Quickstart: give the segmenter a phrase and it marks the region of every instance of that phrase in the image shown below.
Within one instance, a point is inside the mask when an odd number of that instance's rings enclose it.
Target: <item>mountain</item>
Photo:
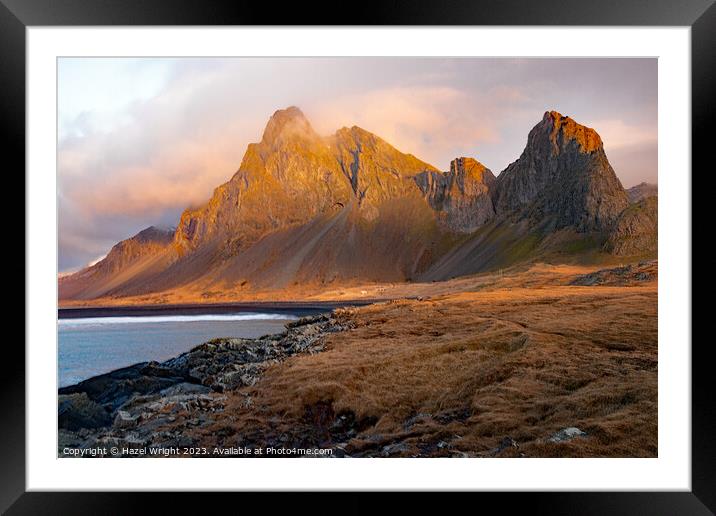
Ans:
[[[304,223],[337,205],[346,205],[351,197],[350,185],[337,171],[337,163],[328,145],[313,129],[299,109],[292,107],[275,113],[268,122],[260,142],[249,145],[239,169],[228,182],[218,187],[206,205],[183,213],[176,233],[175,244],[181,253],[208,245],[221,245],[230,255],[253,243],[268,231],[278,230],[290,225]]]
[[[489,189],[495,184],[495,177],[490,170],[473,158],[460,157],[451,162],[449,172],[426,171],[416,175],[415,180],[429,204],[437,213],[438,218],[442,225],[449,230],[461,233],[468,233],[472,232],[494,217],[495,213]]]
[[[656,184],[652,184],[643,182],[626,190],[628,198],[631,203],[634,203],[646,198],[650,197],[654,197],[658,196],[658,187]]]
[[[628,204],[628,198],[605,154],[601,138],[593,129],[580,125],[570,118],[555,111],[545,112],[543,119],[530,131],[527,144],[520,158],[511,164],[500,174],[494,189],[493,201],[498,215],[515,214],[520,218],[528,218],[541,222],[548,222],[556,229],[572,227],[580,232],[608,230]]]
[[[602,140],[596,131],[554,111],[548,111],[529,133],[526,146],[519,158],[500,173],[489,189],[496,215],[472,233],[469,237],[440,257],[420,280],[435,281],[502,268],[527,260],[564,260],[577,255],[611,253],[617,248],[605,245],[621,214],[629,205],[627,195],[610,164],[604,150]]]
[[[139,281],[143,278],[157,274],[166,268],[170,260],[166,252],[171,250],[174,236],[174,229],[164,229],[151,226],[141,231],[132,237],[119,242],[111,249],[105,258],[90,266],[74,274],[67,276],[62,276],[59,280],[60,298],[91,298],[106,295],[127,281]]]
[[[435,248],[441,244],[438,226],[413,177],[422,172],[437,172],[436,168],[408,154],[402,153],[375,135],[358,127],[344,128],[326,138],[319,136],[299,109],[292,107],[274,113],[268,122],[260,142],[249,145],[238,170],[229,181],[218,187],[205,205],[184,211],[169,246],[153,249],[155,261],[164,264],[164,269],[132,278],[123,277],[121,284],[95,275],[96,282],[90,291],[77,286],[72,276],[59,287],[62,298],[95,297],[100,290],[103,295],[135,295],[190,286],[203,292],[230,287],[285,289],[297,283],[320,284],[366,280],[385,281],[403,281],[426,267]]]
[[[654,196],[646,196],[635,202],[621,213],[605,244],[605,250],[613,254],[621,256],[638,255],[655,255],[658,247],[658,198]]]
[[[379,137],[359,127],[343,128],[328,137],[319,136],[298,107],[276,111],[269,119],[260,141],[249,145],[237,172],[225,183],[216,188],[207,203],[184,211],[174,232],[151,227],[116,245],[101,262],[59,280],[60,299],[86,299],[181,291],[190,299],[207,299],[221,292],[244,293],[311,288],[378,282],[444,279],[561,253],[572,254],[587,247],[602,253],[641,253],[640,245],[652,246],[651,205],[630,209],[628,198],[607,159],[598,133],[552,110],[530,131],[523,155],[497,176],[471,156],[454,159],[446,172],[398,150]],[[642,231],[651,235],[639,239]]]
[[[436,168],[416,158],[410,154],[403,154],[383,140],[369,132],[355,126],[349,129],[343,128],[327,141],[332,150],[342,172],[350,182],[354,200],[363,211],[366,217],[372,219],[377,215],[379,207],[388,200],[416,195],[417,191],[412,178],[417,174],[423,172],[437,172]]]
[[[209,244],[221,244],[231,255],[251,245],[266,233],[309,221],[316,217],[353,204],[357,205],[368,218],[375,218],[380,205],[387,199],[406,195],[410,185],[406,178],[416,173],[435,168],[410,155],[403,154],[376,136],[357,127],[340,129],[335,135],[326,139],[319,136],[299,109],[292,107],[274,113],[267,125],[260,143],[249,145],[240,167],[230,181],[218,187],[207,204],[197,209],[185,211],[178,227],[175,242],[180,252]]]

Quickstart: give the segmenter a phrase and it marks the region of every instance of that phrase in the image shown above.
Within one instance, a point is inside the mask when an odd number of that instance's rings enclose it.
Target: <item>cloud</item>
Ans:
[[[310,110],[315,126],[325,135],[339,127],[357,125],[382,137],[401,151],[411,153],[439,168],[447,169],[450,160],[472,150],[478,145],[496,144],[500,142],[500,117],[505,115],[504,101],[511,100],[515,108],[526,97],[516,88],[501,88],[486,92],[470,93],[446,86],[403,86],[374,90],[358,94],[343,96],[318,104]]]
[[[154,97],[130,103],[121,112],[121,124],[114,117],[108,127],[103,111],[84,111],[66,125],[63,138],[58,144],[59,233],[60,269],[86,264],[91,259],[104,253],[117,241],[129,237],[151,224],[175,225],[183,208],[206,202],[215,187],[229,179],[238,168],[247,143],[256,137],[255,116],[242,117],[233,104],[228,110],[221,107],[228,95],[211,84],[226,85],[217,75],[209,73],[195,77],[178,77]]]
[[[601,136],[606,148],[611,149],[617,149],[655,143],[658,138],[656,126],[648,124],[636,124],[620,119],[606,119],[594,121],[594,127]]]

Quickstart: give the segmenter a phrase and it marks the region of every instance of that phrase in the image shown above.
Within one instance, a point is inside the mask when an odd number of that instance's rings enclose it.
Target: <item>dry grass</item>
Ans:
[[[445,281],[427,282],[345,282],[338,286],[314,285],[309,283],[294,285],[284,289],[247,290],[224,288],[210,291],[187,288],[163,291],[158,293],[136,296],[105,297],[88,300],[58,300],[61,308],[86,307],[140,306],[144,305],[217,303],[291,301],[348,301],[364,299],[381,300],[419,296],[424,297],[466,292],[509,289],[515,287],[538,287],[568,284],[579,275],[590,273],[602,268],[623,265],[619,260],[604,261],[596,265],[526,263],[495,271],[459,277]]]
[[[298,356],[271,367],[255,386],[236,392],[216,424],[197,435],[205,443],[223,445],[341,446],[349,455],[456,456],[525,456],[654,457],[657,453],[657,281],[636,286],[565,286],[578,270],[570,267],[557,272],[550,267],[506,278],[494,278],[478,292],[464,292],[421,300],[402,300],[352,309],[341,314],[356,326],[350,331],[328,335],[324,353]],[[547,442],[552,433],[574,425],[589,434],[560,444]]]

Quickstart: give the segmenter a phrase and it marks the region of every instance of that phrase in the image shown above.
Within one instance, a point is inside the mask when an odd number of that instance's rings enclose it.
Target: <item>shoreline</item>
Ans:
[[[221,314],[238,312],[273,313],[297,315],[312,315],[329,312],[341,307],[364,306],[385,301],[385,299],[373,299],[322,301],[270,301],[211,303],[175,303],[159,305],[106,305],[74,307],[58,307],[58,319],[67,319],[91,317],[130,316],[143,316],[163,314],[176,315],[209,314]]]
[[[287,323],[284,331],[255,338],[221,338],[209,340],[165,361],[146,361],[115,369],[57,389],[58,397],[58,457],[81,457],[85,455],[73,451],[89,448],[102,451],[100,456],[142,456],[141,450],[194,446],[194,441],[182,435],[156,435],[157,427],[175,424],[180,413],[191,418],[191,426],[204,426],[212,422],[212,415],[225,411],[227,396],[245,387],[252,387],[270,366],[282,362],[295,355],[322,352],[324,337],[330,333],[344,331],[352,326],[345,314],[332,311],[327,314],[312,315]],[[109,452],[111,446],[121,446],[126,453]]]
[[[338,310],[287,324],[284,332],[252,339],[215,339],[163,362],[143,362],[58,389],[58,456],[72,456],[78,450],[127,449],[117,456],[146,456],[152,450],[184,450],[175,457],[213,457],[211,450],[331,448],[334,457],[652,457],[658,454],[658,276],[655,262],[593,271],[577,268],[539,268],[501,279],[489,287],[445,295],[418,297]],[[208,456],[191,450],[209,449]]]

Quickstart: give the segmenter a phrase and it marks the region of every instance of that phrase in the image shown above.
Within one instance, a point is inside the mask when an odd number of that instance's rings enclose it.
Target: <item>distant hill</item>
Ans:
[[[103,260],[74,274],[59,279],[60,299],[88,299],[158,293],[172,289],[187,289],[197,293],[217,291],[287,290],[296,285],[326,286],[378,281],[440,280],[548,256],[564,259],[586,252],[627,256],[655,252],[655,211],[651,222],[651,203],[639,209],[629,207],[633,189],[625,192],[609,163],[598,133],[552,110],[530,131],[524,153],[497,176],[474,158],[455,158],[446,173],[410,154],[402,153],[381,138],[359,127],[343,128],[327,138],[318,135],[298,107],[275,112],[268,122],[260,142],[249,145],[239,168],[230,180],[217,188],[204,206],[184,211],[174,231],[151,227],[117,244]]]
[[[655,184],[645,183],[647,182],[643,182],[639,184],[628,189],[627,192],[628,197],[631,203],[634,203],[646,198],[651,197],[658,197],[658,186]]]

